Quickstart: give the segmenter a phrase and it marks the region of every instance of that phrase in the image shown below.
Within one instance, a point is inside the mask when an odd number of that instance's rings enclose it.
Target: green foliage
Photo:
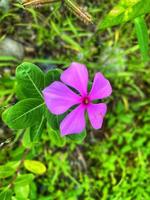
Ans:
[[[28,198],[30,191],[30,185],[34,178],[33,174],[22,174],[24,175],[19,175],[16,180],[14,186],[15,199],[20,200],[24,200],[28,199]]]
[[[139,45],[143,59],[144,62],[149,60],[149,39],[147,27],[146,23],[143,17],[145,14],[150,13],[150,4],[149,0],[120,0],[119,2],[106,16],[98,25],[99,29],[104,29],[120,24],[130,21],[135,23],[135,28],[138,40]]]
[[[37,144],[41,137],[42,133],[43,132],[45,127],[45,121],[47,120],[43,117],[40,122],[36,125],[26,129],[23,136],[22,143],[23,141],[23,146],[27,148],[31,148],[32,147],[36,144]]]
[[[22,100],[12,107],[8,108],[3,114],[3,119],[8,126],[13,129],[22,129],[33,126],[34,125],[38,123],[40,123],[44,110],[43,109],[44,103],[39,99],[30,98],[28,99]]]
[[[0,166],[0,178],[5,178],[13,175],[15,170],[10,167],[4,166]]]
[[[138,40],[139,45],[143,59],[144,61],[148,61],[149,59],[149,38],[147,26],[144,18],[142,17],[137,17],[139,18],[135,18],[135,28]]]
[[[49,68],[54,67],[62,68],[68,66],[71,61],[76,61],[84,63],[89,67],[91,81],[95,72],[100,71],[104,73],[110,80],[113,87],[113,92],[112,96],[108,101],[108,111],[102,129],[95,131],[88,126],[87,133],[86,142],[78,143],[77,144],[66,137],[61,137],[58,128],[54,130],[47,121],[45,113],[43,120],[43,125],[37,132],[38,138],[34,139],[35,134],[34,130],[38,130],[39,124],[36,124],[24,130],[13,131],[0,121],[0,176],[2,171],[7,177],[0,177],[0,200],[4,198],[8,200],[76,200],[80,199],[87,200],[150,200],[150,175],[149,171],[150,161],[150,101],[149,97],[150,91],[150,81],[149,76],[150,72],[149,63],[143,63],[139,58],[137,40],[133,26],[134,24],[130,22],[125,25],[107,29],[100,33],[97,23],[101,19],[103,20],[108,11],[117,4],[117,1],[95,1],[91,0],[87,1],[84,0],[80,3],[86,6],[95,19],[94,26],[85,26],[65,10],[60,10],[60,4],[54,4],[50,12],[50,6],[25,10],[19,5],[10,0],[11,4],[11,8],[7,13],[3,14],[3,10],[0,9],[1,37],[11,37],[23,43],[26,52],[24,60],[38,64],[40,67],[45,66]],[[16,79],[15,81],[14,74],[18,59],[14,59],[0,56],[0,113],[1,113],[16,102],[15,93]],[[41,176],[32,173],[25,168],[23,160],[35,160],[43,163],[46,167],[46,172]],[[144,18],[149,34],[150,17],[148,13]],[[78,44],[74,47],[66,36]],[[143,2],[137,14],[141,12],[145,6]],[[24,157],[24,152],[27,147],[31,150]],[[131,2],[130,6],[131,8],[136,0]],[[79,45],[83,49],[79,53]],[[22,162],[22,166],[18,169],[18,165]],[[37,98],[43,101],[39,94]],[[51,82],[48,77],[47,85]],[[46,129],[46,124],[50,125]],[[62,34],[66,34],[64,38]]]
[[[31,141],[35,143],[40,139],[41,135],[41,134],[43,131],[45,127],[46,119],[43,117],[45,116],[43,116],[39,124],[34,126],[30,127],[30,135]]]
[[[46,168],[44,164],[38,161],[32,160],[25,160],[24,163],[25,168],[29,171],[34,173],[40,175],[44,174],[46,172]]]
[[[34,175],[32,174],[22,174],[24,175],[20,175],[16,178],[15,182],[15,186],[19,186],[17,187],[22,186],[29,185],[33,180],[34,179]]]
[[[8,162],[8,163],[4,165],[0,165],[0,178],[5,178],[9,177],[13,175],[15,171],[17,166],[18,166],[18,162]]]
[[[61,136],[58,129],[53,129],[49,124],[48,122],[47,127],[48,133],[50,141],[51,141],[51,145],[58,146],[59,147],[63,147],[64,146],[66,142],[66,138]]]
[[[101,28],[99,29],[104,29],[108,27],[109,27],[123,23],[128,22],[126,21],[132,20],[139,16],[141,16],[145,14],[150,12],[150,5],[149,0],[120,0],[119,2],[110,12],[102,21],[99,26]]]
[[[44,87],[44,74],[36,65],[29,63],[25,62],[18,66],[16,70],[17,88],[16,87],[18,97],[23,98],[37,98],[39,97],[43,98],[41,92]]]
[[[65,114],[61,115],[54,116],[54,115],[47,110],[46,114],[48,122],[49,125],[55,130],[59,130],[59,127],[60,123],[65,116]]]
[[[49,70],[45,75],[45,87],[49,85],[53,82],[60,79],[61,71],[62,70],[56,69],[51,69],[53,70]]]
[[[25,186],[19,185],[16,186],[16,184],[14,188],[15,194],[15,199],[18,200],[24,200],[28,199],[29,194],[30,190],[30,186],[28,185],[23,185]]]
[[[44,126],[45,119],[44,118],[45,108],[41,91],[44,87],[44,83],[48,84],[48,78],[50,83],[51,82],[55,79],[55,75],[57,79],[58,77],[58,72],[60,72],[56,70],[52,70],[52,75],[49,71],[44,78],[44,73],[35,65],[28,63],[23,63],[16,69],[17,89],[17,94],[18,92],[23,95],[22,96],[20,95],[21,98],[25,98],[13,106],[7,109],[2,115],[3,119],[8,126],[13,129],[24,129],[29,127],[31,128],[27,130],[24,135],[23,142],[24,146],[31,146],[31,143],[36,142],[43,130]],[[32,97],[36,97],[37,98],[32,98]]]
[[[78,134],[72,134],[67,136],[67,138],[68,138],[72,141],[82,143],[86,136],[86,131],[85,129],[82,133]]]
[[[0,199],[3,200],[11,200],[12,195],[12,191],[10,189],[6,188],[0,193]]]
[[[60,140],[58,134],[60,135],[59,128],[60,123],[65,116],[65,115],[58,116],[54,116],[53,114],[48,111],[45,105],[42,94],[42,89],[50,84],[54,81],[60,79],[61,70],[56,69],[50,70],[45,74],[35,65],[25,62],[17,67],[16,71],[17,87],[17,93],[19,92],[20,96],[23,100],[20,101],[13,106],[4,111],[2,115],[3,120],[10,128],[15,129],[26,129],[24,133],[23,140],[23,144],[25,148],[30,148],[39,141],[41,135],[46,125],[46,119],[47,119],[50,129],[53,133],[57,133],[52,135],[53,140],[54,142],[54,136],[60,145]],[[77,135],[77,136],[73,135],[68,137],[77,142],[82,142],[85,137],[85,130],[83,133]]]

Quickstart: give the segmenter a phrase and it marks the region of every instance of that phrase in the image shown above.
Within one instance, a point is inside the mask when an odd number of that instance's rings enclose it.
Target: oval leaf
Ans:
[[[42,116],[44,112],[44,105],[43,101],[42,101],[38,99],[34,99],[30,98],[32,99],[26,99],[19,102],[15,105],[11,107],[2,113],[2,118],[4,121],[10,128],[15,129],[22,129],[33,126],[35,124],[36,124],[41,121]]]
[[[38,161],[32,160],[25,160],[24,162],[24,166],[27,170],[36,174],[41,175],[45,173],[46,172],[46,168],[44,164]]]
[[[16,72],[17,86],[16,91],[17,89],[17,96],[22,99],[25,98],[43,98],[41,92],[44,87],[44,74],[40,69],[39,67],[31,63],[25,62],[23,63],[17,67]]]

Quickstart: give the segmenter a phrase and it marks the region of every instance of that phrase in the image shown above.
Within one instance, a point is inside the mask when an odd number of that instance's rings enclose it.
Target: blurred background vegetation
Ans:
[[[150,63],[142,60],[136,34],[135,23],[132,21],[104,29],[100,29],[101,22],[108,13],[119,1],[113,0],[91,0],[87,1],[83,0],[77,2],[94,17],[94,23],[87,25],[82,22],[61,3],[55,3],[42,7],[24,9],[22,5],[15,1],[1,0],[0,3],[0,113],[17,101],[15,95],[15,70],[17,65],[24,61],[28,61],[36,64],[45,71],[52,68],[63,68],[68,66],[73,61],[75,61],[86,64],[90,72],[90,78],[92,79],[95,72],[99,71],[103,72],[110,81],[113,88],[113,93],[108,102],[108,112],[101,130],[95,131],[89,127],[87,129],[87,136],[82,143],[68,142],[64,145],[61,143],[56,143],[51,136],[50,131],[45,130],[39,143],[32,149],[26,148],[22,141],[22,133],[10,130],[0,119],[0,200],[36,200],[76,200],[80,199],[89,200],[150,200],[150,194],[150,100]],[[25,159],[36,160],[37,168],[29,167]],[[144,18],[148,28],[147,35],[150,31],[150,15],[146,14]]]

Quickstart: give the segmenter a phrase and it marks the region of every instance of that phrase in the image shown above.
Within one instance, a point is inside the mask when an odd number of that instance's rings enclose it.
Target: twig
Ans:
[[[75,16],[81,19],[79,20],[81,20],[86,24],[91,24],[89,23],[93,24],[93,20],[91,15],[82,8],[75,2],[72,0],[64,0],[65,3],[67,8],[69,8],[69,10],[73,12],[74,15],[77,15]]]
[[[10,183],[8,187],[11,188],[12,188],[12,187],[14,183],[14,181],[15,181],[22,166],[26,157],[30,150],[30,149],[27,148],[27,150],[26,148],[23,154],[22,158],[16,170],[15,174]]]
[[[48,4],[61,1],[62,0],[24,0],[23,3],[24,6],[38,6],[46,4]]]
[[[77,148],[77,152],[79,156],[79,159],[83,165],[84,169],[87,170],[87,165],[84,157],[82,153],[78,147]]]
[[[66,9],[67,8],[75,15],[86,24],[93,24],[93,19],[91,15],[76,3],[75,1],[71,0],[24,0],[23,3],[24,6],[35,6],[37,7],[57,2],[62,2],[64,6],[65,5],[66,5]]]

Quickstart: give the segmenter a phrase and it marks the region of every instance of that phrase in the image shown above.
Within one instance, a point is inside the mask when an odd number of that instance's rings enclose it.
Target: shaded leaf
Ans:
[[[35,142],[39,141],[37,140],[41,138],[40,137],[45,126],[45,123],[46,121],[44,117],[43,116],[39,124],[34,126],[33,128],[33,125],[30,129],[30,131],[31,141]]]
[[[86,131],[85,129],[82,133],[78,134],[71,134],[65,137],[67,137],[67,139],[68,139],[75,142],[80,143],[82,143],[86,136]]]
[[[23,139],[22,141],[24,146],[27,148],[33,147],[31,146],[35,144],[36,144],[39,140],[43,131],[45,126],[45,122],[46,120],[44,118],[44,116],[38,124],[27,129],[26,130],[24,134]]]
[[[51,69],[53,70],[49,70],[45,75],[45,87],[49,85],[53,82],[60,79],[61,71],[60,69]]]
[[[36,124],[41,121],[42,116],[44,112],[44,104],[41,100],[37,99],[32,99],[26,99],[19,102],[15,105],[11,107],[5,111],[3,112],[2,117],[4,121],[10,128],[17,129],[21,129],[33,126],[35,124]]]
[[[52,144],[58,146],[62,147],[63,146],[64,146],[66,142],[66,138],[61,136],[60,131],[59,130],[55,130],[53,129],[48,125],[47,124],[48,127],[47,128],[49,136],[50,139]]]
[[[64,119],[65,115],[66,114],[58,115],[54,115],[51,113],[50,112],[48,109],[46,113],[47,119],[49,126],[51,126],[51,128],[55,130],[59,130],[59,126],[61,121]]]
[[[25,62],[23,63],[17,67],[16,72],[17,86],[16,90],[17,94],[18,97],[22,99],[23,98],[43,98],[41,92],[44,87],[44,74],[41,70],[40,68],[33,64],[31,63]]]

